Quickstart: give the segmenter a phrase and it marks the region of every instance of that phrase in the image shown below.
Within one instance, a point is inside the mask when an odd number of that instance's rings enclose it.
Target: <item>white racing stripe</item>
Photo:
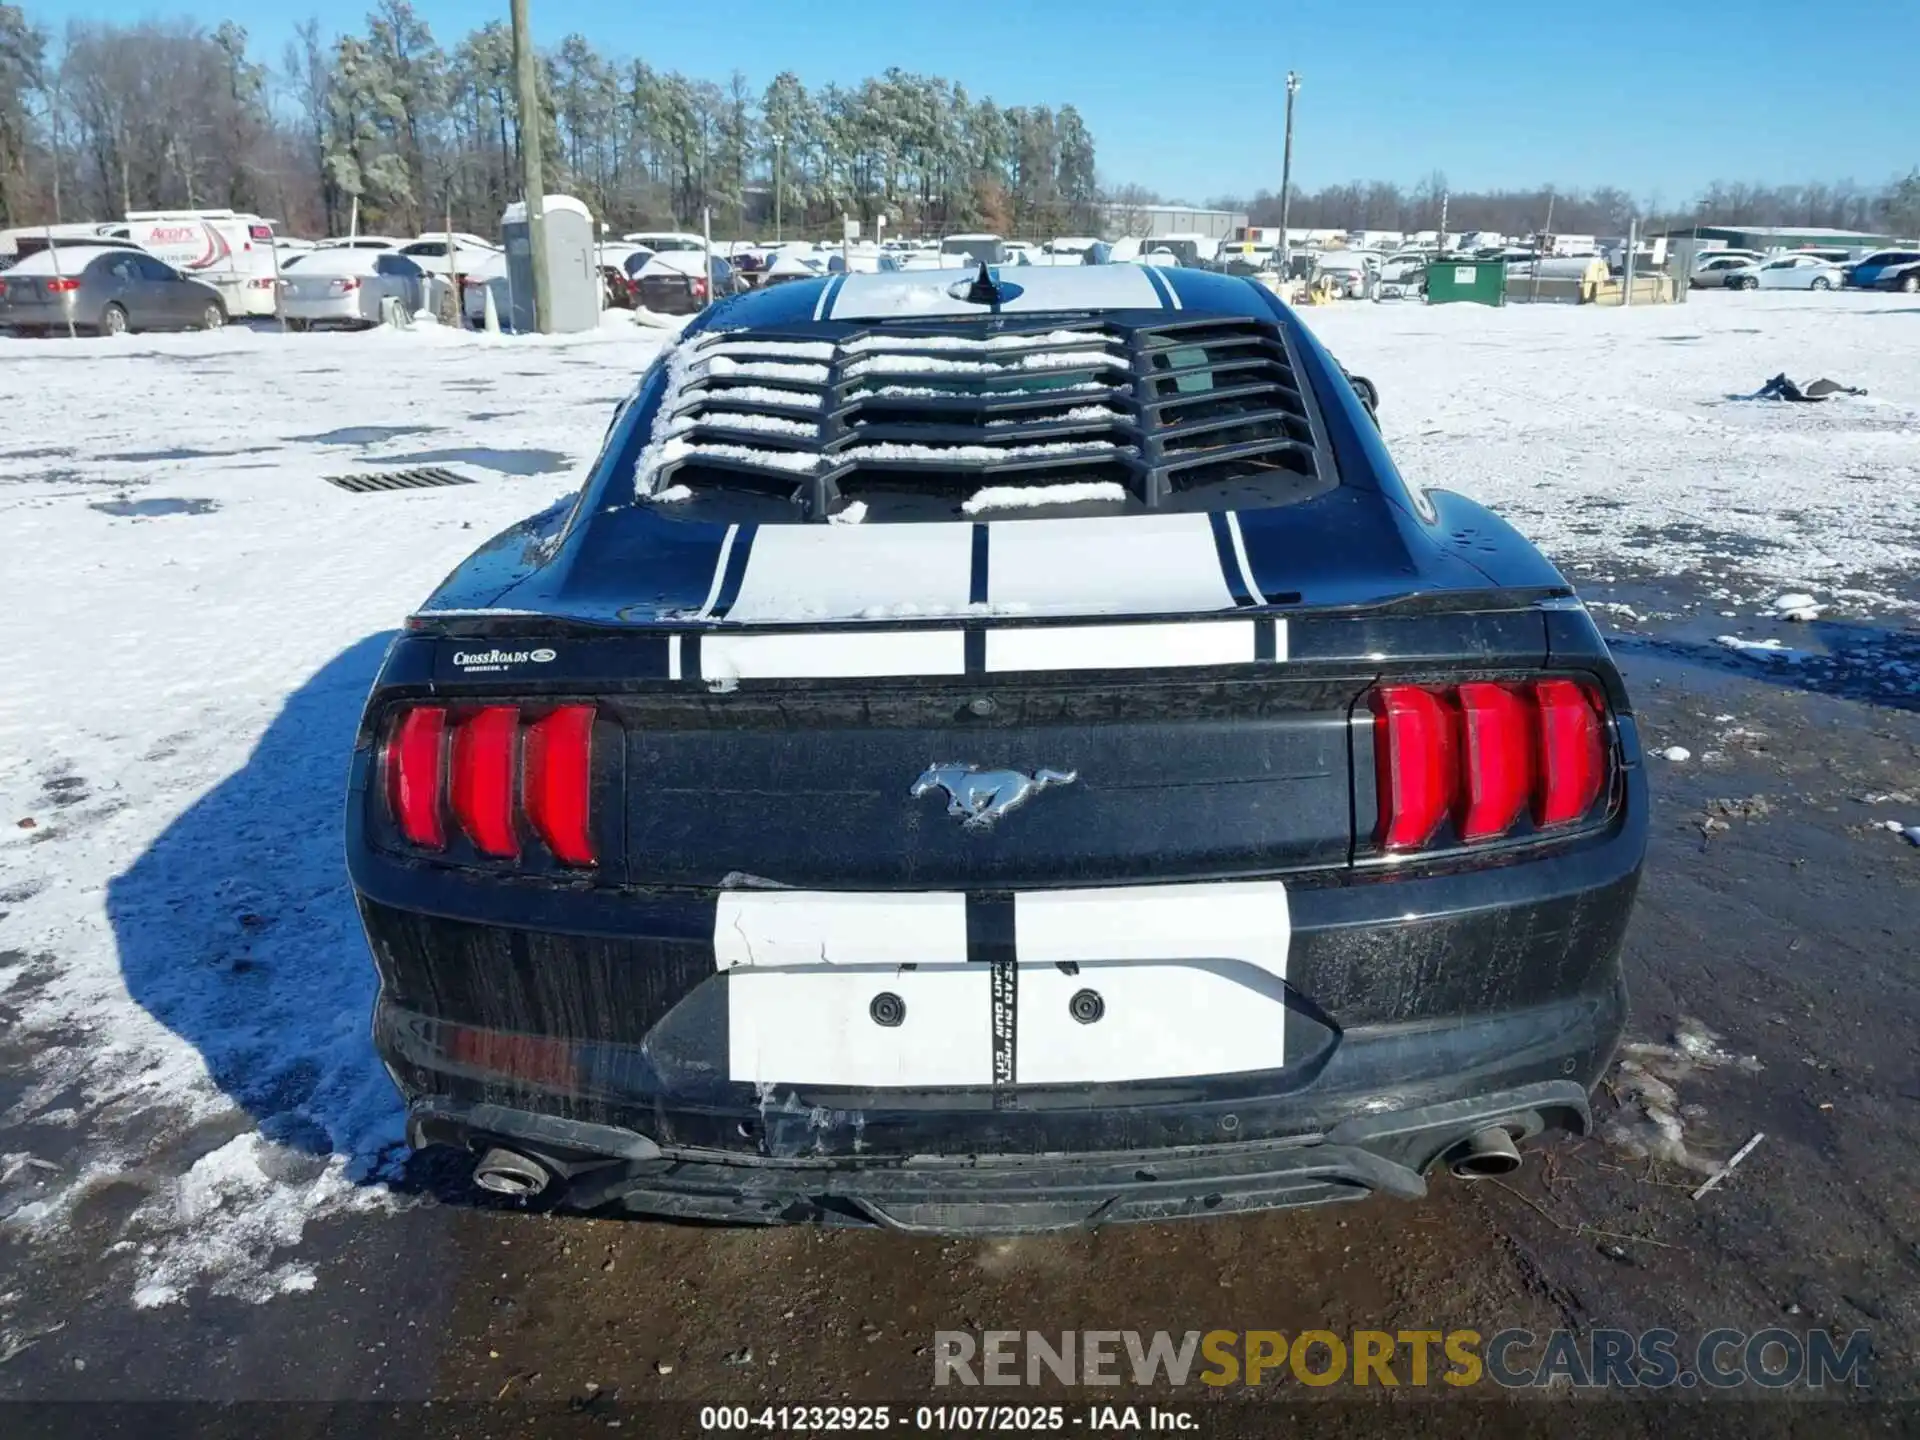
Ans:
[[[993,606],[1042,615],[1076,615],[1232,611],[1236,603],[1223,575],[1209,517],[1203,513],[1165,516],[1089,517],[995,522],[990,526],[988,598]]]
[[[1237,567],[1243,586],[1256,603],[1264,605],[1267,601],[1254,579],[1237,513],[1228,510],[1225,514],[1225,524],[1229,533]]]
[[[985,639],[985,667],[988,672],[1179,667],[1248,663],[1255,659],[1256,622],[1249,620],[1222,620],[1129,625],[1055,626],[988,630]]]
[[[725,532],[719,551],[709,590],[701,607],[694,618],[705,618],[710,616],[718,600],[724,581],[732,549],[736,542],[740,527],[738,524],[730,524]]]
[[[1286,891],[1280,882],[1227,883],[1019,893],[1015,899],[1016,950],[1019,958],[1017,1084],[1101,1083],[1280,1068],[1284,1063],[1287,1010],[1283,998],[1291,926]],[[1079,990],[1092,989],[1104,1003],[1104,1015],[1089,1025],[1072,1018],[1068,1001]],[[1067,961],[1079,965],[1075,976],[1056,968]]]
[[[712,633],[702,641],[701,664],[702,680],[821,678],[958,675],[965,673],[965,638],[961,629],[930,631],[859,631],[748,635]]]
[[[717,966],[728,974],[729,1078],[734,1081],[849,1086],[973,1086],[991,1083],[990,999],[983,967],[967,966],[964,896],[950,893],[865,894],[786,891],[728,891],[718,897],[714,940]],[[875,1023],[870,1007],[882,991],[905,1002],[905,1020],[894,1028]]]
[[[761,525],[756,532],[739,593],[725,617],[729,623],[803,623],[822,620],[893,619],[964,613],[969,601],[973,527],[963,522],[874,526],[852,525]],[[717,575],[724,573],[725,552]]]
[[[1022,292],[1000,306],[1001,313],[1128,309],[1164,310],[1167,303],[1140,266],[1125,264],[1093,267],[1000,267],[998,279]],[[978,276],[978,266],[946,270],[848,274],[831,298],[830,319],[847,320],[919,316],[986,315],[989,307],[954,298],[948,291],[957,283],[963,284]]]

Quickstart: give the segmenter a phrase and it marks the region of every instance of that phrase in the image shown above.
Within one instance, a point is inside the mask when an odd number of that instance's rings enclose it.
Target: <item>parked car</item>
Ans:
[[[1700,255],[1689,278],[1689,287],[1694,288],[1748,288],[1743,282],[1757,269],[1756,262],[1743,255],[1724,255],[1714,251]],[[1737,279],[1742,283],[1732,284]]]
[[[1096,237],[1058,237],[1043,245],[1043,258],[1035,263],[1075,265],[1082,264],[1088,251],[1099,242]]]
[[[405,242],[391,236],[363,235],[327,238],[314,242],[314,249],[326,249],[396,250]]]
[[[602,305],[604,309],[619,309],[632,310],[640,308],[638,282],[618,266],[604,264],[598,267],[602,285]]]
[[[1813,254],[1797,252],[1728,271],[1725,282],[1727,288],[1740,290],[1767,289],[1797,289],[1828,290],[1841,288],[1846,274],[1840,264]]]
[[[816,279],[828,272],[829,266],[812,255],[793,251],[776,251],[769,255],[758,276],[757,284],[760,289],[806,280]]]
[[[24,257],[54,248],[73,250],[90,250],[106,248],[145,252],[131,240],[96,234],[62,233],[57,229],[49,236],[44,230],[0,232],[0,239],[9,240],[11,248],[0,250],[0,269],[5,269]]]
[[[1414,287],[1423,285],[1425,273],[1433,258],[1429,252],[1414,250],[1405,250],[1385,256],[1379,266],[1379,279],[1384,284],[1394,284],[1406,287]]]
[[[702,236],[686,232],[632,232],[621,237],[625,242],[642,247],[654,253],[674,251],[700,251],[707,247]]]
[[[1026,268],[1016,310],[980,289],[879,272],[777,287],[691,321],[620,409],[582,489],[485,545],[410,616],[384,657],[354,739],[345,829],[348,869],[379,976],[373,1039],[406,1104],[409,1141],[467,1151],[480,1187],[574,1208],[741,1222],[853,1221],[931,1231],[1024,1230],[1235,1212],[1378,1193],[1420,1197],[1430,1173],[1506,1174],[1541,1131],[1585,1132],[1626,1020],[1620,953],[1648,842],[1648,769],[1623,679],[1572,585],[1507,522],[1460,494],[1412,491],[1389,461],[1360,390],[1290,309],[1250,280],[1189,269]],[[817,524],[854,506],[867,524]]]
[[[320,248],[282,264],[282,312],[291,328],[304,329],[332,326],[361,327],[380,324],[383,300],[396,299],[409,315],[436,308],[437,285],[415,261],[394,251],[352,247]]]
[[[444,234],[426,235],[397,247],[395,253],[406,256],[429,274],[449,277],[457,271],[462,277],[472,272],[493,256],[502,253],[500,248],[476,236],[455,232],[450,239]]]
[[[1216,263],[1226,274],[1249,275],[1273,269],[1276,263],[1276,250],[1273,245],[1252,241],[1236,241],[1223,244],[1216,255]]]
[[[743,289],[730,262],[717,256],[710,257],[710,276],[703,276],[700,251],[665,250],[652,256],[637,272],[639,302],[641,307],[654,313],[683,315],[696,313],[708,305],[710,289],[714,299],[723,299]]]
[[[1909,287],[1905,282],[1920,272],[1920,250],[1906,249],[1889,249],[1873,252],[1846,269],[1845,283],[1859,288],[1920,290],[1920,283]],[[1890,277],[1892,283],[1882,283]]]
[[[512,312],[511,285],[507,271],[507,260],[503,251],[479,265],[472,273],[462,276],[462,314],[466,323],[474,329],[484,326],[486,297],[490,290],[493,296],[497,320],[504,326],[509,324]],[[631,275],[627,275],[628,291],[633,294]]]
[[[998,235],[983,234],[962,234],[944,237],[939,243],[938,251],[940,267],[945,268],[976,266],[980,264],[997,265],[1005,261],[1005,243]]]
[[[1897,291],[1908,294],[1920,293],[1920,261],[1901,264],[1891,264],[1881,268],[1871,283],[1871,289]]]
[[[221,328],[229,316],[217,288],[189,277],[140,249],[108,246],[71,246],[61,243],[24,256],[0,275],[0,325],[26,336],[65,332],[70,320],[77,329],[108,336],[136,331]]]
[[[1330,251],[1317,256],[1314,260],[1311,283],[1316,288],[1330,290],[1339,298],[1364,298],[1376,270],[1364,253],[1345,251]]]
[[[1008,241],[1003,243],[1003,257],[1002,264],[1023,266],[1044,263],[1048,259],[1039,246],[1026,242]]]

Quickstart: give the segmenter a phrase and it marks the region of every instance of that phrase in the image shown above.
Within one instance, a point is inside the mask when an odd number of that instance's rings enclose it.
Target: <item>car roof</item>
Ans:
[[[372,273],[377,260],[389,257],[411,261],[411,257],[404,256],[393,250],[351,247],[323,247],[305,253],[299,257],[299,267],[303,273]]]
[[[666,273],[673,273],[690,276],[699,276],[702,268],[702,252],[691,250],[664,250],[651,255],[640,272],[639,279]],[[715,254],[712,259],[715,266],[727,265],[729,261]]]
[[[62,243],[55,246],[34,251],[23,256],[6,274],[74,274],[102,257],[149,253],[137,246],[73,244]]]
[[[1266,292],[1247,279],[1194,269],[1160,269],[1129,264],[1018,267],[1001,273],[1008,294],[997,312],[1008,317],[1055,312],[1162,311],[1175,318],[1187,311],[1273,321],[1275,312]],[[727,326],[787,328],[816,321],[976,318],[986,313],[985,307],[956,299],[950,292],[978,275],[978,266],[854,273],[816,281],[799,281],[729,300],[722,308]]]

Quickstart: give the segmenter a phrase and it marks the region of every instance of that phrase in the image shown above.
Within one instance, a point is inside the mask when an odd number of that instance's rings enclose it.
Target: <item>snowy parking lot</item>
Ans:
[[[612,416],[667,337],[635,326],[542,341],[422,329],[297,337],[255,330],[113,340],[0,341],[0,495],[11,600],[0,622],[9,683],[0,688],[0,1235],[0,1352],[17,1384],[56,1388],[68,1305],[102,1315],[228,1301],[270,1309],[322,1302],[339,1282],[313,1232],[457,1207],[408,1168],[399,1105],[366,1034],[374,982],[343,871],[339,820],[346,756],[362,698],[389,636],[415,603],[478,542],[577,486]],[[1735,717],[1776,672],[1804,663],[1837,682],[1799,686],[1816,704],[1856,704],[1828,727],[1836,745],[1879,725],[1846,768],[1846,790],[1907,799],[1861,805],[1857,837],[1820,853],[1867,876],[1872,915],[1920,912],[1920,853],[1867,823],[1920,823],[1915,717],[1920,710],[1920,302],[1890,295],[1708,295],[1646,310],[1350,304],[1305,313],[1347,369],[1376,381],[1387,442],[1409,479],[1490,503],[1562,563],[1658,686],[1708,697],[1655,723],[1655,743],[1742,754]],[[747,1242],[631,1225],[615,1244],[697,1264],[750,1290]],[[1889,971],[1877,1002],[1908,1048],[1881,1059],[1887,1084],[1918,1086],[1909,1036],[1920,1011],[1912,972]],[[432,467],[468,483],[361,493],[328,482],[357,472]],[[1804,383],[1825,375],[1868,393],[1803,405],[1751,397],[1781,371]],[[1687,832],[1687,846],[1733,845],[1758,823],[1704,791],[1684,798],[1724,823]],[[1865,1143],[1823,1140],[1810,1123],[1767,1124],[1774,1159]],[[1792,1010],[1796,1046],[1829,1060],[1877,1033],[1806,1028]],[[1759,1051],[1789,1006],[1756,1000],[1729,1049]],[[1912,1093],[1901,1120],[1875,1119],[1875,1143],[1915,1164]],[[1915,1306],[1881,1299],[1891,1350],[1912,1356]],[[1904,1200],[1875,1198],[1888,1233],[1914,1237],[1911,1182]],[[817,1242],[779,1238],[765,1263],[822,1264]],[[1657,986],[1652,1012],[1636,999],[1635,1035],[1670,1041]],[[1768,613],[1794,593],[1808,595],[1822,633]],[[1655,896],[1669,945],[1712,946]],[[1711,681],[1660,666],[1719,646]],[[1628,1095],[1614,1152],[1631,1155],[1636,1121]],[[1766,990],[1730,956],[1727,983],[1742,994]],[[1008,1261],[1054,1267],[1093,1262],[1067,1240],[1060,1259]],[[1811,917],[1805,955],[1834,953]]]

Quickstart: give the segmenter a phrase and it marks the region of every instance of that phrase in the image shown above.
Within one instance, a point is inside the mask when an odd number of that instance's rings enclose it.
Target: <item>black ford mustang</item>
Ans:
[[[483,1187],[671,1216],[1009,1231],[1422,1192],[1432,1168],[1496,1174],[1543,1128],[1581,1130],[1625,1019],[1619,952],[1646,847],[1647,793],[1629,700],[1601,638],[1563,577],[1501,519],[1457,495],[1408,490],[1354,385],[1291,312],[1248,280],[1194,271],[1107,267],[854,275],[775,288],[714,307],[688,328],[617,415],[582,493],[483,546],[407,623],[372,691],[354,755],[347,832],[350,866],[382,984],[376,1040],[409,1105],[413,1143],[468,1147]]]

